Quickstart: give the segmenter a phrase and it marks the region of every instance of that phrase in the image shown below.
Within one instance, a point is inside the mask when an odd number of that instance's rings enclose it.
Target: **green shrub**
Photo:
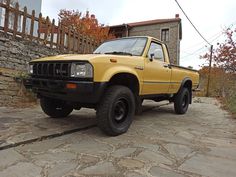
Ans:
[[[233,94],[229,96],[226,100],[226,105],[229,110],[230,110],[230,112],[234,113],[232,114],[236,116],[236,93],[233,93]]]

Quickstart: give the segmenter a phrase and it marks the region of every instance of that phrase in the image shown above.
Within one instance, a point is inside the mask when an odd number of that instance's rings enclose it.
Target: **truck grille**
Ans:
[[[70,73],[71,63],[65,63],[57,62],[59,63],[45,62],[41,62],[39,63],[33,63],[33,76],[38,77],[54,77],[59,78],[57,77],[63,78],[63,77],[67,78],[70,77]]]

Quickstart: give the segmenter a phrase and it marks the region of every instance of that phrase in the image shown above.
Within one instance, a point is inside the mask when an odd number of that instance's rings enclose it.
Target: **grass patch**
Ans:
[[[232,95],[224,101],[226,107],[233,115],[235,119],[236,117],[236,94],[235,93]]]

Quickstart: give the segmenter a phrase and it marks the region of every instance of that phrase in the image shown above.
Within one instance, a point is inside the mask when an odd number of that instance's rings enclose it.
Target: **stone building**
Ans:
[[[180,42],[182,38],[182,31],[181,18],[180,20],[178,13],[177,15],[176,13],[175,18],[165,19],[158,19],[154,20],[137,22],[133,23],[124,24],[120,25],[110,26],[110,33],[114,34],[116,37],[139,36],[151,36],[159,39],[166,43],[168,47],[170,56],[171,63],[179,65],[180,61]]]

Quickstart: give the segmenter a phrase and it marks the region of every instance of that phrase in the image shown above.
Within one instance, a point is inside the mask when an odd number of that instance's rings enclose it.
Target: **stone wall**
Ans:
[[[7,35],[0,32],[0,106],[17,106],[21,107],[28,104],[30,102],[35,100],[32,93],[27,92],[23,86],[21,81],[23,72],[24,74],[27,70],[27,63],[33,59],[48,56],[60,54],[58,50],[49,48],[43,45],[36,43],[28,41],[23,40],[19,38],[13,40],[10,35]]]
[[[29,41],[23,40],[21,38],[17,38],[13,40],[12,39],[10,35],[6,35],[0,32],[0,67],[4,68],[8,68],[22,71],[27,70],[27,63],[33,59],[43,57],[45,56],[56,55],[60,53],[58,50],[52,49],[49,48],[43,45]]]
[[[0,68],[0,107],[5,106],[24,107],[26,107],[30,105],[34,105],[37,102],[36,97],[32,92],[27,91],[22,83],[22,81],[20,77],[21,71],[18,71],[10,69]]]

